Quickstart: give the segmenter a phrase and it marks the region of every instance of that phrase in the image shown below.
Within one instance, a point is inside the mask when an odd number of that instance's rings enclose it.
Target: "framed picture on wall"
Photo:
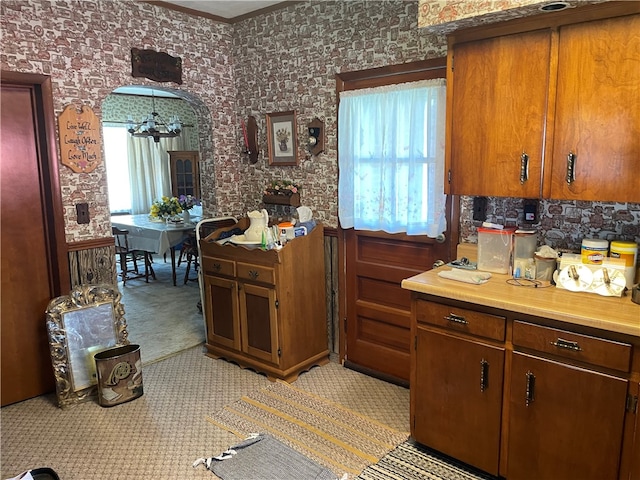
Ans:
[[[268,149],[269,165],[286,166],[293,166],[298,165],[297,151],[296,122],[296,116],[295,111],[286,111],[288,112],[271,113],[267,114],[267,129]]]

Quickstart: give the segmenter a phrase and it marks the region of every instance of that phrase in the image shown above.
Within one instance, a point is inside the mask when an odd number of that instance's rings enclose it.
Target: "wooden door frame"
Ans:
[[[336,74],[336,94],[337,108],[339,108],[340,92],[429,79],[446,77],[447,56],[402,64],[357,71],[340,73]],[[347,340],[346,335],[345,321],[347,317],[346,280],[345,234],[338,221],[338,279],[339,299],[338,303],[339,317],[339,359],[342,364],[345,358]],[[447,195],[446,203],[447,231],[450,237],[449,258],[444,261],[456,258],[456,246],[459,235],[460,204],[458,196]]]
[[[2,70],[0,74],[0,82],[7,84],[32,87],[35,118],[34,130],[37,141],[38,163],[40,174],[40,186],[44,204],[42,205],[44,219],[45,241],[47,248],[47,268],[52,297],[68,294],[70,290],[70,276],[68,256],[68,250],[65,238],[65,227],[64,210],[61,195],[61,187],[59,175],[56,127],[56,121],[53,103],[53,91],[51,77],[46,75],[6,71]]]

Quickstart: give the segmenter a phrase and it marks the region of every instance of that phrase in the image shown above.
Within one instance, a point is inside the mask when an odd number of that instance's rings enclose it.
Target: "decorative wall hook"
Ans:
[[[316,117],[308,124],[308,142],[307,147],[309,151],[312,155],[316,155],[324,151],[324,122]]]
[[[244,143],[244,149],[242,153],[248,155],[251,164],[256,164],[258,157],[258,149],[257,126],[256,120],[254,116],[249,116],[246,126],[243,119],[242,124]]]

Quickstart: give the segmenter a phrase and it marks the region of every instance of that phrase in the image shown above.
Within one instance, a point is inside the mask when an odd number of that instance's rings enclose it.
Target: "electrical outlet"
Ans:
[[[486,219],[487,197],[473,197],[473,221],[485,221]]]
[[[81,203],[77,204],[76,203],[77,221],[78,224],[86,224],[90,223],[89,211],[89,207],[88,203]]]
[[[524,213],[524,217],[523,221],[527,224],[533,224],[538,223],[538,211],[539,201],[536,199],[524,199],[523,203]]]

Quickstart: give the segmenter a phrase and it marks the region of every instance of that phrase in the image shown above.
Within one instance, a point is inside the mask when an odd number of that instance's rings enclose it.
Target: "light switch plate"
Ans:
[[[78,224],[86,224],[90,223],[89,211],[89,207],[88,203],[81,203],[77,204],[76,203],[77,221]]]

